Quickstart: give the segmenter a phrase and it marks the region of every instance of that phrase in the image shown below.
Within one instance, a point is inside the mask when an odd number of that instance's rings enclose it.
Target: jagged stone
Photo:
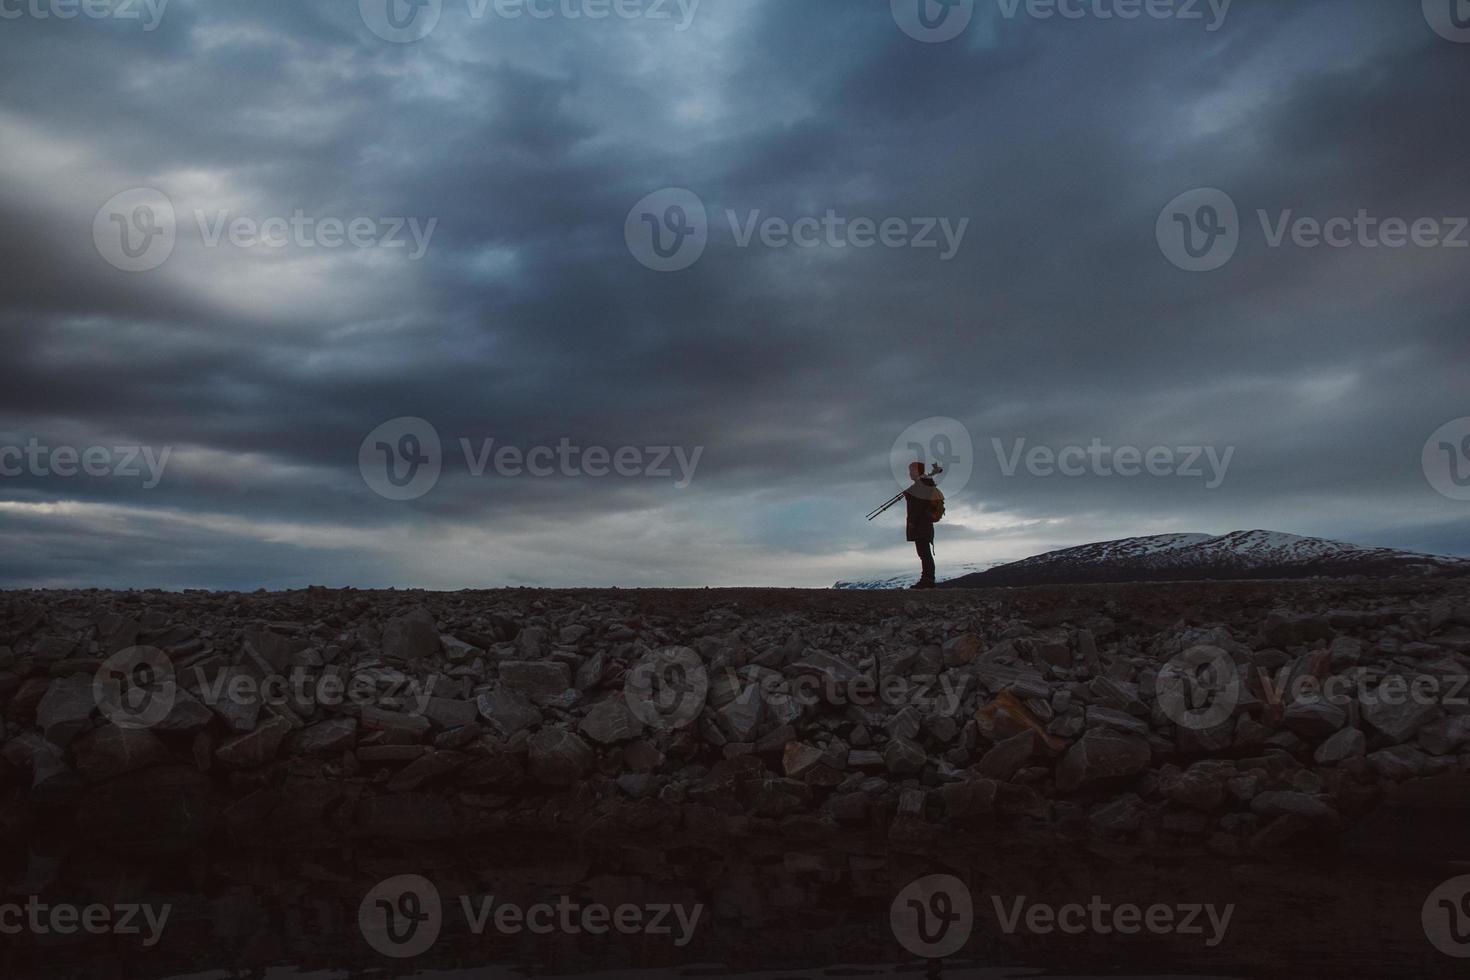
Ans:
[[[623,695],[619,694],[596,703],[582,721],[579,730],[594,741],[603,744],[611,744],[636,738],[643,731],[643,725],[630,713]]]
[[[327,720],[293,733],[288,739],[288,753],[295,755],[331,755],[352,749],[355,745],[358,725],[357,719],[350,717]]]
[[[391,618],[384,624],[382,634],[382,650],[385,657],[395,661],[408,663],[433,657],[440,652],[440,636],[433,615],[423,608],[418,608],[405,615]]]
[[[567,664],[556,661],[508,661],[500,664],[500,681],[504,687],[533,698],[557,696],[572,687],[571,675]]]
[[[1088,730],[1065,754],[1056,771],[1057,788],[1063,792],[1070,792],[1099,780],[1136,773],[1147,767],[1152,755],[1148,740],[1134,735],[1127,735],[1101,728]]]
[[[822,762],[824,757],[823,750],[815,746],[797,741],[788,741],[783,750],[783,770],[786,776],[796,778],[802,777]]]
[[[981,776],[1003,781],[1011,778],[1031,757],[1036,749],[1036,737],[1034,732],[1027,731],[998,743],[988,750],[975,767],[975,771]]]
[[[1413,688],[1403,678],[1399,678],[1400,684],[1386,678],[1375,691],[1363,695],[1362,718],[1368,725],[1391,742],[1400,743],[1407,741],[1424,725],[1436,717],[1440,711],[1438,703],[1421,700],[1414,695]]]
[[[277,715],[264,720],[254,731],[239,735],[222,744],[215,752],[215,760],[223,767],[229,769],[247,769],[259,767],[273,760],[284,739],[292,730],[289,721]]]
[[[1285,725],[1299,736],[1308,739],[1323,739],[1337,731],[1346,723],[1347,714],[1342,708],[1324,701],[1307,701],[1292,704],[1286,711],[1284,718]]]
[[[529,742],[529,771],[534,778],[547,785],[563,787],[572,785],[592,768],[595,762],[595,756],[591,748],[578,735],[563,729],[546,729],[532,736]]]
[[[896,774],[908,774],[922,771],[927,761],[927,755],[919,744],[911,739],[902,737],[892,737],[885,745],[882,752],[883,762],[889,772]]]
[[[93,686],[93,679],[91,675],[80,674],[52,680],[36,708],[36,719],[44,737],[54,745],[65,747],[86,727],[97,707]]]
[[[1266,791],[1255,796],[1251,803],[1252,811],[1261,816],[1270,817],[1289,815],[1305,818],[1314,821],[1336,821],[1337,812],[1328,804],[1304,793],[1291,791]]]
[[[1363,732],[1357,729],[1349,727],[1341,729],[1321,744],[1314,754],[1314,760],[1321,765],[1339,765],[1349,760],[1363,756],[1366,749],[1366,738]]]
[[[514,691],[502,687],[479,694],[476,703],[478,714],[492,729],[507,737],[512,736],[521,731],[540,725],[543,719],[542,712],[526,698]]]
[[[88,782],[99,782],[139,770],[170,763],[173,759],[168,749],[151,731],[135,728],[122,728],[113,724],[106,724],[88,733],[77,740],[73,749],[77,773]]]

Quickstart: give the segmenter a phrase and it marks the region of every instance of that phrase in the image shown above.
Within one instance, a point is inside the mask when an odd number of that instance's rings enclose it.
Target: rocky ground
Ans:
[[[905,851],[994,834],[1247,855],[1332,844],[1390,804],[1463,800],[1470,755],[1470,581],[1407,580],[1125,585],[909,593],[740,590],[389,592],[314,589],[289,593],[35,591],[0,594],[0,698],[4,722],[0,772],[0,833],[13,842],[71,835],[131,848],[190,847],[217,840],[305,849],[352,840],[428,842],[562,835],[677,834],[814,839],[845,835]],[[1203,695],[1170,672],[1222,652],[1234,673]],[[1207,714],[1229,688],[1222,719]]]

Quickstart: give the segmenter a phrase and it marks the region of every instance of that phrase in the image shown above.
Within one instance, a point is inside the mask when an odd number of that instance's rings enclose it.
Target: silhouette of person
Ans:
[[[921,563],[921,578],[911,589],[929,589],[935,587],[935,565],[933,556],[934,534],[934,522],[931,515],[930,502],[934,496],[929,490],[937,487],[934,479],[924,475],[924,464],[916,461],[909,464],[908,473],[913,485],[904,491],[906,506],[906,539],[914,543]]]

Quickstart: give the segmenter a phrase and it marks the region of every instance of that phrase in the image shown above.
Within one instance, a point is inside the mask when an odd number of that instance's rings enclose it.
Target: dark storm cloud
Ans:
[[[1434,218],[1470,214],[1461,168],[1470,140],[1452,97],[1470,78],[1470,47],[1436,37],[1415,8],[1363,2],[1235,3],[1218,31],[1179,21],[1013,20],[984,0],[964,37],[922,45],[901,33],[884,3],[703,0],[687,31],[656,20],[476,19],[453,0],[428,39],[389,45],[366,30],[353,4],[171,2],[155,32],[115,22],[0,21],[0,93],[0,326],[6,337],[0,444],[171,446],[169,469],[157,487],[28,473],[0,479],[5,583],[171,584],[822,583],[903,561],[891,526],[864,525],[860,514],[891,492],[889,448],[906,426],[933,415],[961,419],[974,440],[974,478],[952,497],[951,557],[988,561],[1121,534],[1256,526],[1463,553],[1463,506],[1430,489],[1418,461],[1425,438],[1445,421],[1464,415],[1466,250],[1268,247],[1254,213]],[[422,260],[385,249],[205,248],[195,215],[409,218],[436,223]],[[494,437],[496,446],[704,447],[694,479],[474,477],[458,446]],[[847,218],[967,221],[952,261],[923,248],[741,248],[727,218],[821,216],[830,209]],[[1005,475],[992,440],[1007,450],[1024,445],[1234,448],[1223,480]],[[1206,275],[1176,270],[1155,241],[1154,221],[1170,198],[1196,187],[1224,188],[1240,207],[1244,239],[1230,264]],[[431,420],[446,448],[443,477],[430,494],[402,503],[376,496],[358,471],[358,445],[379,422],[404,415]],[[622,226],[634,201],[664,187],[690,188],[706,205],[712,234],[703,258],[682,272],[655,273],[630,256]],[[91,229],[102,202],[133,186],[164,190],[178,211],[179,245],[161,269],[127,274],[106,264]]]

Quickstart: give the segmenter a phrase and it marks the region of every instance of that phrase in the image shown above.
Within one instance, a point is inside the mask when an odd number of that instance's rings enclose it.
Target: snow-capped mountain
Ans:
[[[1384,548],[1364,548],[1341,542],[1271,531],[1251,530],[1216,536],[1205,534],[1171,534],[1129,538],[1059,550],[983,570],[942,583],[946,587],[974,587],[1163,580],[1200,580],[1364,576],[1470,574],[1470,559],[1437,556]]]
[[[832,588],[846,590],[865,590],[906,589],[917,581],[920,573],[916,567],[909,571],[891,576],[877,579],[854,581],[838,581]],[[994,567],[996,563],[968,563],[949,566],[936,565],[936,580],[942,582],[983,571],[989,568]]]

